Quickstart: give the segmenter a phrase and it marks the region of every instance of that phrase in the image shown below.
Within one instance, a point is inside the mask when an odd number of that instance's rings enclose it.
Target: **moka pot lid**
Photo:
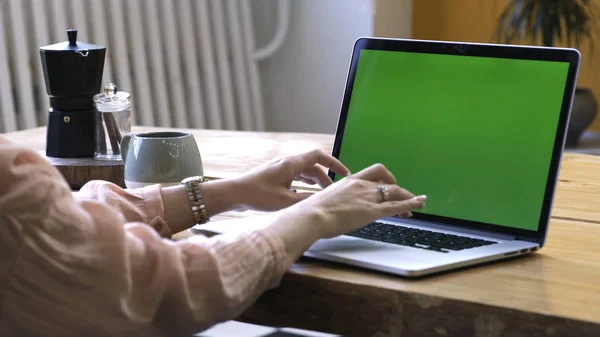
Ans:
[[[61,42],[43,47],[39,47],[41,51],[50,52],[85,52],[105,50],[106,47],[83,42],[77,41],[77,29],[68,29],[67,31],[68,41]]]

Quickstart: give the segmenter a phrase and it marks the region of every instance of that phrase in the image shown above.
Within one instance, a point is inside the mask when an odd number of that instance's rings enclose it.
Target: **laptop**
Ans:
[[[408,277],[416,277],[532,253],[544,246],[581,56],[575,49],[373,38],[362,38],[355,41],[332,153],[355,173],[375,163],[383,163],[395,176],[399,185],[417,195],[427,195],[426,207],[413,211],[411,218],[397,217],[383,218],[345,235],[317,241],[305,252],[305,256]],[[274,220],[276,213],[245,221],[257,227]],[[215,223],[212,229],[216,232],[239,226]],[[329,176],[335,181],[343,178],[329,171]]]
[[[426,207],[412,212],[413,218],[392,217],[381,219],[346,235],[318,241],[306,252],[306,256],[407,276],[420,276],[535,252],[544,246],[581,55],[574,49],[372,38],[361,38],[355,42],[332,153],[354,173],[377,162],[383,163],[395,176],[399,185],[417,195],[427,195]],[[328,172],[334,182],[342,178]]]

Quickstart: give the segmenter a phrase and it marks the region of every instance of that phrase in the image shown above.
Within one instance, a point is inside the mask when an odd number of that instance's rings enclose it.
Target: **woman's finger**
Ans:
[[[386,184],[396,184],[396,180],[392,173],[386,169],[384,165],[380,164],[375,164],[355,174],[356,177],[365,180],[376,182],[380,182]]]
[[[318,164],[323,166],[329,169],[333,172],[337,174],[345,176],[350,173],[349,169],[345,166],[337,159],[331,155],[327,154],[320,150],[313,150],[313,151],[300,155],[295,158],[298,163],[298,172],[301,172],[309,168]]]
[[[378,190],[379,194],[378,202],[391,201],[400,201],[408,199],[415,197],[413,194],[401,187],[396,185],[380,185],[387,189],[387,195],[384,201],[384,193]]]
[[[305,170],[301,173],[301,177],[312,179],[314,182],[318,183],[321,188],[324,188],[332,184],[333,182],[330,177],[326,174],[324,170],[317,166],[313,166]]]
[[[402,214],[410,212],[410,211],[424,207],[426,198],[425,196],[419,196],[408,199],[399,201],[393,201],[389,202],[381,203],[375,206],[375,207],[379,212],[381,214],[380,217],[393,216],[398,214]]]
[[[294,179],[300,181],[309,185],[315,185],[317,182],[314,180],[310,178],[301,176],[299,176]]]

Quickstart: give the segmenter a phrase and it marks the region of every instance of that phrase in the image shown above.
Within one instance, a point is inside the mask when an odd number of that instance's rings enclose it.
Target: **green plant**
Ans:
[[[529,40],[533,44],[541,43],[545,47],[553,47],[562,42],[566,42],[569,47],[579,47],[584,40],[588,40],[591,48],[593,48],[593,32],[599,18],[597,7],[598,0],[510,0],[498,19],[495,35],[498,40],[503,43],[513,43],[517,41]]]

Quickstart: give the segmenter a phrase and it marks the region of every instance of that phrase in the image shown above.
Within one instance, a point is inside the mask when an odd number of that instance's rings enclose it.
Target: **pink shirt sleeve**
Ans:
[[[277,285],[285,271],[283,243],[278,237],[264,231],[251,231],[235,236],[220,235],[210,238],[199,236],[176,242],[163,238],[171,235],[168,225],[163,219],[164,211],[159,185],[127,191],[107,182],[91,182],[74,195],[57,170],[35,153],[7,143],[0,136],[0,336],[50,335],[55,336],[181,336],[201,331],[216,323],[237,317],[265,290]]]

